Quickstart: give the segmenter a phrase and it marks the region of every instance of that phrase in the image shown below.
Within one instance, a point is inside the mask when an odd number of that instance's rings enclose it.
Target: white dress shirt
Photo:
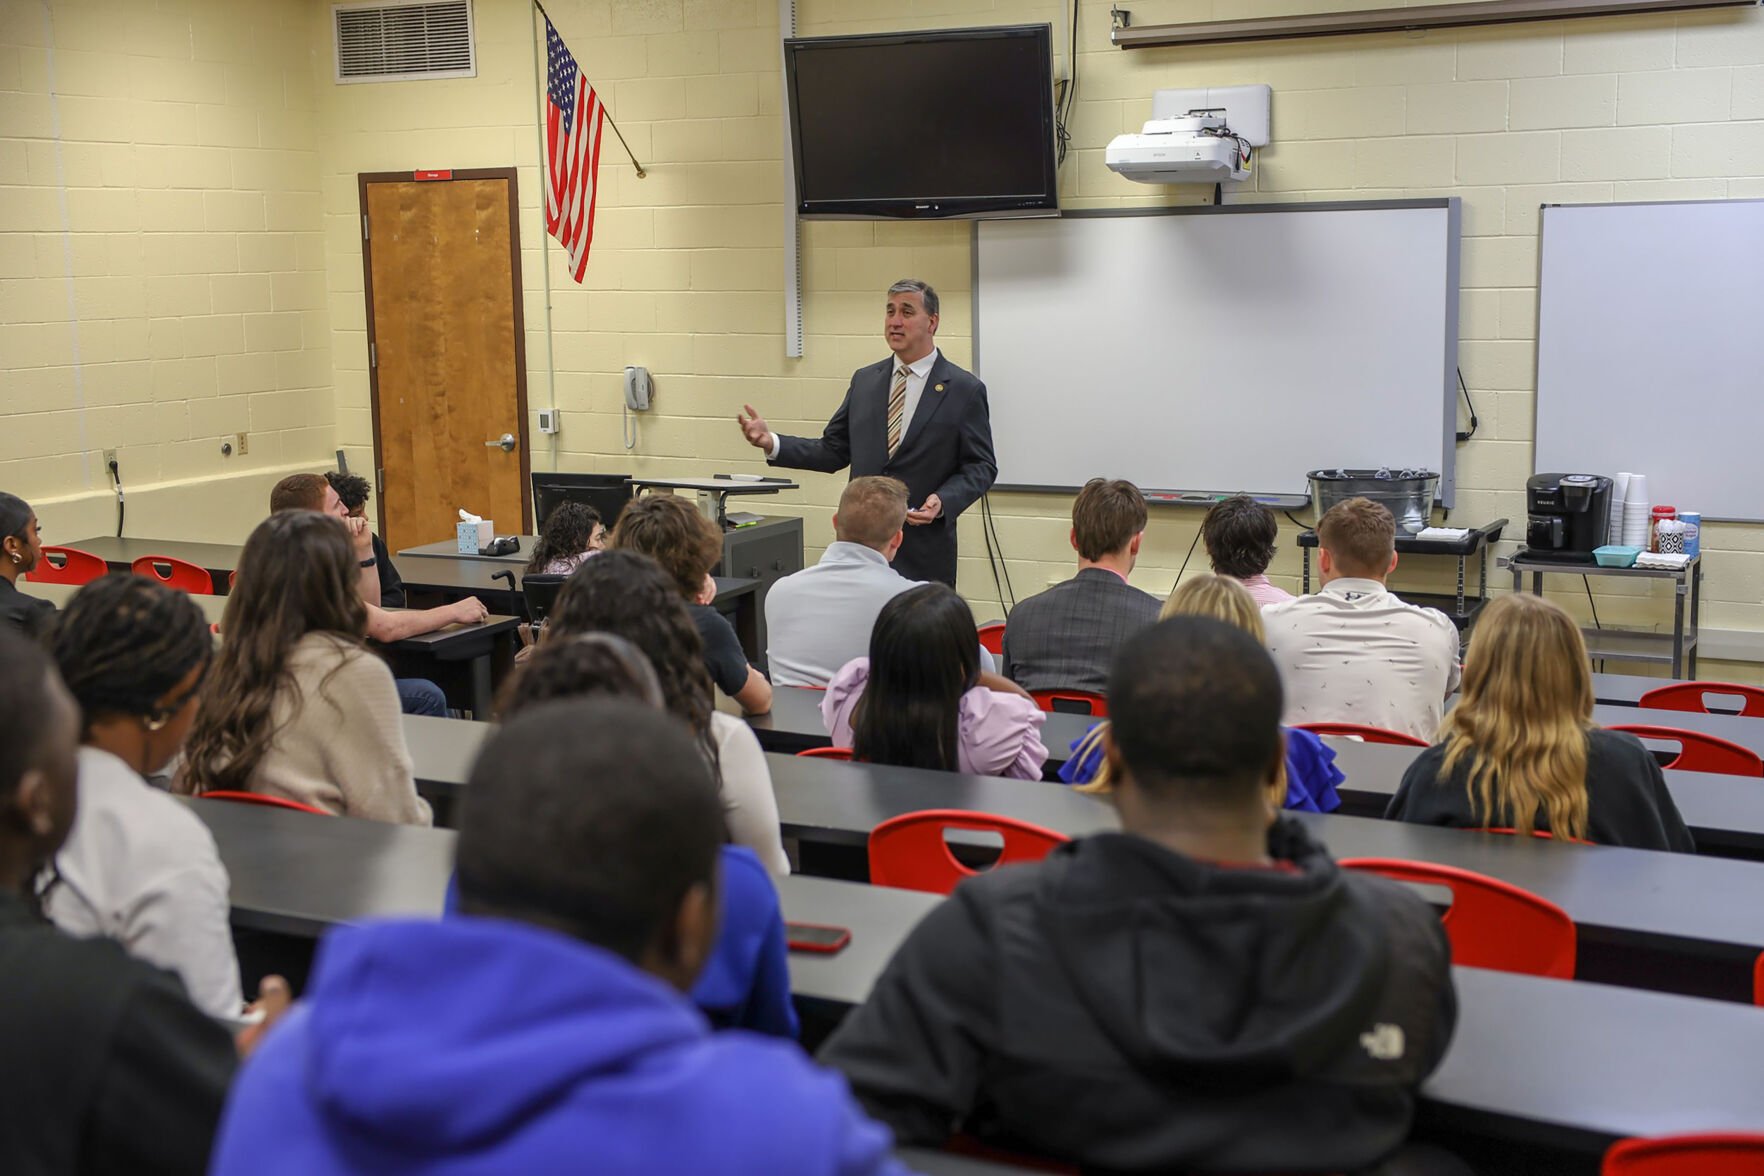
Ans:
[[[208,828],[186,805],[149,785],[119,757],[88,745],[78,753],[78,810],[70,835],[55,859],[60,881],[49,891],[46,913],[62,931],[78,936],[107,937],[117,941],[133,956],[178,973],[193,1003],[215,1019],[236,1019],[242,1010],[241,981],[230,928],[229,879]]]
[[[906,367],[908,373],[907,377],[901,439],[903,444],[910,428],[930,371],[938,359],[939,351],[935,346],[928,354]],[[781,448],[781,439],[774,431],[767,455],[768,461],[776,460]],[[902,366],[897,356],[888,378],[888,388],[891,396],[894,382]]]
[[[1375,579],[1338,578],[1313,594],[1262,609],[1268,649],[1280,672],[1286,695],[1285,726],[1317,722],[1355,723],[1409,734],[1431,742],[1438,733],[1445,698],[1456,688],[1460,675],[1458,630],[1442,612],[1405,603]]]

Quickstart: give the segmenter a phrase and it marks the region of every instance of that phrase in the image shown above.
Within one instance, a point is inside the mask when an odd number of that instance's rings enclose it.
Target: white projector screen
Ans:
[[[1126,477],[1145,489],[1305,496],[1309,469],[1391,466],[1438,470],[1442,504],[1452,504],[1457,355],[1459,204],[1456,198],[1360,204],[1294,204],[1073,213],[1056,220],[978,222],[974,252],[974,344],[977,370],[988,386],[1001,490],[1073,490],[1093,476]]]
[[[1545,206],[1542,217],[1535,463],[1536,472],[1644,473],[1652,502],[1700,512],[1708,519],[1764,521],[1764,483],[1757,477],[1759,440],[1764,432],[1764,201]]]

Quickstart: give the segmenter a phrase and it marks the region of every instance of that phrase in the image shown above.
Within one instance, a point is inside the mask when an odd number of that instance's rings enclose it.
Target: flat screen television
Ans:
[[[544,521],[558,504],[567,501],[581,502],[592,507],[599,513],[603,525],[610,531],[634,493],[629,474],[546,473],[533,471],[531,480],[535,503],[535,527],[542,531]]]
[[[791,139],[799,215],[810,217],[887,218],[970,218],[1054,215],[1058,214],[1051,27],[1039,25],[784,40]]]

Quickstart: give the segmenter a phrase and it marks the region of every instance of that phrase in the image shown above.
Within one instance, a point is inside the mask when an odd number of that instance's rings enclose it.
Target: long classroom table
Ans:
[[[129,537],[96,536],[73,541],[62,545],[85,551],[105,561],[113,571],[128,571],[135,560],[145,556],[172,557],[205,569],[213,580],[215,592],[223,596],[229,591],[229,577],[236,568],[241,549],[240,545]]]
[[[1764,1017],[1755,1009],[1679,996],[1459,968],[1454,969],[1460,1004],[1460,1022],[1444,1063],[1422,1089],[1424,1122],[1594,1155],[1618,1137],[1705,1130],[1764,1131]],[[197,799],[191,807],[210,829],[231,876],[234,926],[312,939],[334,924],[378,916],[423,916],[438,913],[451,864],[454,833]],[[830,923],[852,929],[851,946],[831,957],[791,953],[792,992],[813,1001],[848,1007],[862,1000],[902,938],[941,899],[920,893],[792,877],[779,884],[786,919]]]
[[[1750,861],[1609,847],[1587,847],[1342,815],[1294,814],[1338,857],[1402,858],[1452,865],[1502,879],[1562,906],[1581,931],[1580,975],[1733,1000],[1750,1000],[1751,968],[1764,946],[1764,867]],[[1007,814],[1074,837],[1118,827],[1109,805],[1060,785],[870,764],[843,763],[769,752],[767,759],[784,835],[812,842],[860,848],[876,825],[896,815],[938,807]],[[406,729],[420,790],[439,797],[457,796],[487,730],[479,724],[407,716]],[[1378,746],[1376,753],[1406,750]],[[1366,745],[1349,745],[1350,755]]]
[[[493,614],[478,625],[455,624],[379,647],[389,652],[392,663],[408,676],[433,677],[454,688],[448,698],[453,705],[486,719],[490,716],[494,690],[496,655],[522,622],[518,617]],[[78,586],[20,580],[18,587],[26,594],[50,601],[63,609],[78,591]],[[224,614],[226,597],[191,593],[191,598],[210,624],[219,624]]]

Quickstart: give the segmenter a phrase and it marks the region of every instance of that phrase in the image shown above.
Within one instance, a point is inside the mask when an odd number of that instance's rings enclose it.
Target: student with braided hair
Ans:
[[[178,753],[197,711],[200,692],[213,658],[213,639],[202,613],[186,593],[129,574],[113,574],[86,584],[69,602],[53,632],[51,654],[83,714],[79,760],[80,813],[49,875],[45,913],[70,935],[111,937],[140,959],[178,973],[194,1003],[214,1018],[237,1018],[243,1006],[240,977],[229,924],[229,879],[207,827],[184,805],[145,782]]]

